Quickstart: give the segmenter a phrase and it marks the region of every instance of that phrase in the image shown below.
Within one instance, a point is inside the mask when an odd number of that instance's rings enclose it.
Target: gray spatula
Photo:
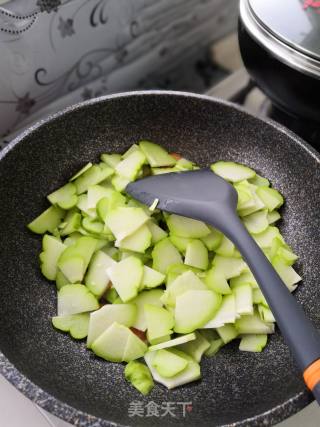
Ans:
[[[287,288],[262,251],[243,225],[236,212],[237,200],[237,192],[231,185],[208,169],[201,170],[178,173],[171,173],[146,178],[128,185],[126,191],[137,200],[149,206],[157,199],[159,200],[157,207],[161,210],[196,219],[203,221],[222,231],[237,247],[243,256],[260,286],[263,293],[275,317],[279,327],[301,370],[304,374],[304,378],[307,385],[312,391],[320,405],[320,336],[312,324],[306,317],[301,307],[290,293]]]

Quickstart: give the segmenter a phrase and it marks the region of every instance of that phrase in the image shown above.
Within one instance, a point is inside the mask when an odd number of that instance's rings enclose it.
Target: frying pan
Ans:
[[[149,396],[143,397],[123,379],[123,366],[107,362],[94,356],[85,346],[85,342],[78,342],[52,328],[50,318],[56,314],[55,285],[41,277],[38,261],[42,239],[28,232],[25,225],[47,206],[44,196],[63,184],[72,174],[89,161],[97,161],[101,152],[122,152],[139,139],[150,139],[205,166],[219,159],[243,162],[271,180],[272,184],[284,194],[286,201],[280,226],[286,240],[300,257],[297,268],[304,280],[294,294],[316,326],[320,328],[320,288],[319,237],[320,157],[313,149],[293,134],[273,122],[258,119],[234,105],[204,96],[174,92],[153,91],[120,94],[101,98],[71,107],[33,126],[10,144],[0,156],[0,234],[1,238],[0,273],[1,328],[0,332],[1,370],[5,377],[29,398],[45,409],[68,421],[80,426],[183,426],[251,426],[272,425],[297,412],[312,400],[279,332],[272,336],[266,349],[260,354],[240,352],[236,342],[228,344],[213,358],[206,358],[202,363],[203,380],[169,391],[158,384]],[[164,407],[171,403],[176,415],[144,417],[132,416],[132,408],[139,406],[144,412],[149,401]],[[191,402],[185,415],[181,409],[186,402]]]

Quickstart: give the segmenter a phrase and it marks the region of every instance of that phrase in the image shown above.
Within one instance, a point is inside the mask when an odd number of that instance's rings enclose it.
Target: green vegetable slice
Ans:
[[[46,234],[43,238],[42,243],[43,253],[42,251],[40,255],[41,267],[41,271],[44,276],[49,280],[55,280],[57,275],[58,270],[57,265],[58,260],[62,252],[66,249],[66,245],[62,243],[54,237]]]
[[[28,228],[33,232],[39,234],[43,234],[47,232],[52,232],[56,229],[63,218],[65,213],[62,209],[56,206],[51,206],[31,222],[28,224]]]
[[[64,316],[57,316],[52,318],[52,323],[54,327],[60,330],[65,332],[69,332],[72,337],[76,339],[84,339],[88,333],[89,321],[90,313],[82,313],[80,314],[76,314]]]
[[[208,251],[206,247],[202,241],[197,239],[192,241],[187,244],[185,259],[185,264],[194,267],[204,270],[208,268],[209,259],[208,258]]]
[[[171,378],[166,378],[160,375],[156,369],[152,365],[154,359],[156,355],[156,352],[149,352],[145,354],[145,360],[153,376],[154,380],[164,385],[169,389],[173,389],[174,388],[193,381],[197,380],[201,378],[200,366],[189,356],[182,352],[175,350],[178,355],[185,357],[188,362],[187,367],[181,372],[175,376]]]
[[[211,168],[213,172],[230,182],[237,182],[249,179],[255,177],[256,174],[255,171],[244,165],[233,162],[219,161],[211,165]]]
[[[166,273],[170,265],[175,264],[183,263],[182,258],[180,254],[176,248],[171,242],[168,238],[164,238],[157,243],[154,247],[152,253],[153,263],[152,268],[166,275]]]
[[[107,214],[106,224],[110,229],[116,238],[119,242],[127,237],[131,235],[149,220],[149,217],[147,216],[142,208],[128,207],[117,207],[109,212],[108,216]]]
[[[76,194],[76,186],[72,183],[70,182],[65,185],[54,192],[48,195],[47,198],[50,202],[51,204],[55,205],[57,204],[60,208],[65,209],[70,209],[76,205],[78,200],[78,198]]]
[[[196,334],[194,333],[190,333],[188,334],[179,336],[179,337],[170,340],[170,339],[155,345],[153,345],[149,347],[149,351],[154,351],[166,348],[180,346],[183,344],[187,343],[196,339]]]
[[[61,288],[58,292],[58,316],[63,316],[82,313],[96,310],[99,308],[99,304],[96,298],[84,285],[78,284],[74,284],[72,285],[66,285]]]
[[[247,335],[243,336],[240,342],[239,349],[240,351],[257,352],[261,352],[267,344],[267,340],[268,338],[266,334],[256,334],[252,335]]]
[[[176,164],[176,160],[171,156],[167,152],[164,148],[152,142],[146,141],[142,141],[138,144],[140,148],[146,157],[149,164],[153,167],[174,166]]]
[[[152,365],[162,377],[166,378],[170,378],[174,377],[186,368],[188,364],[188,362],[185,358],[180,356],[169,350],[162,349],[157,351],[152,361]]]
[[[107,267],[107,272],[113,285],[120,297],[123,302],[127,302],[134,298],[138,293],[139,288],[142,281],[143,273],[143,265],[140,259],[134,256],[131,256],[108,268]]]
[[[134,387],[144,395],[148,395],[154,386],[153,378],[150,371],[148,367],[142,363],[134,360],[129,362],[126,366],[125,371],[124,370],[126,380],[130,382]]]
[[[210,234],[211,231],[206,224],[200,221],[193,219],[181,216],[175,214],[171,214],[167,220],[167,224],[171,234],[181,237],[190,238],[202,238]]]
[[[210,343],[200,332],[196,331],[195,333],[196,337],[196,339],[183,344],[179,347],[179,349],[192,357],[196,362],[200,363],[202,356],[210,347]]]
[[[180,333],[188,333],[204,326],[214,315],[217,311],[221,303],[221,296],[213,291],[209,290],[189,290],[176,298],[175,317],[175,324],[174,331]]]

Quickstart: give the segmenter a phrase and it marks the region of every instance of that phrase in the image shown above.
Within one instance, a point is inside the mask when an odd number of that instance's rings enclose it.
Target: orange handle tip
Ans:
[[[319,359],[314,362],[305,370],[303,375],[304,379],[305,382],[307,386],[311,391],[315,388],[317,384],[320,384],[320,359]]]

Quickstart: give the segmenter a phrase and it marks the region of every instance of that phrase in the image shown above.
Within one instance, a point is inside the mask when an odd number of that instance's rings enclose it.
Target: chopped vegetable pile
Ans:
[[[77,339],[87,338],[87,347],[99,357],[112,362],[127,362],[124,374],[126,379],[143,394],[149,393],[154,386],[153,379],[170,389],[201,378],[200,362],[203,355],[211,357],[232,340],[240,339],[239,350],[244,351],[261,352],[267,343],[267,336],[274,332],[275,320],[255,279],[233,243],[217,230],[200,221],[162,212],[157,209],[157,200],[148,208],[126,194],[125,189],[128,183],[144,176],[197,169],[194,163],[151,142],[140,141],[123,154],[102,154],[100,164],[87,164],[62,187],[46,197],[52,205],[28,225],[30,230],[43,236],[40,258],[41,271],[48,280],[55,281],[57,289],[57,316],[52,318],[53,326]],[[238,212],[245,226],[264,252],[292,293],[301,279],[292,266],[297,257],[286,243],[274,223],[280,219],[279,211],[284,199],[278,191],[270,187],[270,182],[248,167],[232,162],[218,161],[211,166],[213,171],[232,183],[238,194]],[[136,361],[143,357],[146,364]]]

